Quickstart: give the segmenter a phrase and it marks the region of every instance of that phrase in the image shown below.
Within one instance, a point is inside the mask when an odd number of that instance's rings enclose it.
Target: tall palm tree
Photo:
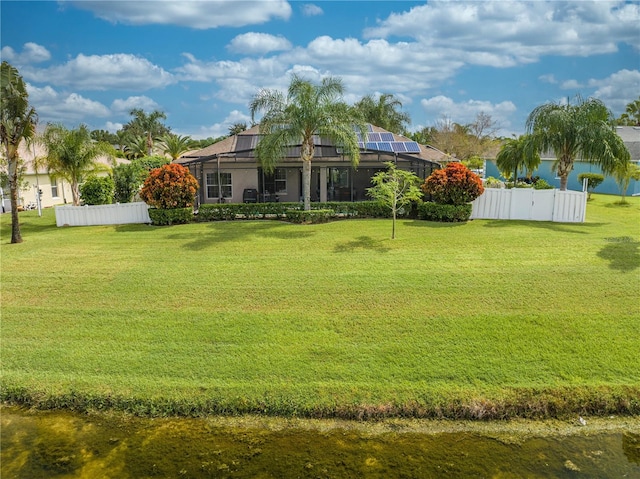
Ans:
[[[157,138],[170,132],[169,128],[160,121],[166,118],[166,113],[156,110],[148,114],[141,109],[135,108],[130,111],[130,115],[134,117],[131,121],[123,126],[123,130],[131,134],[135,137],[142,136],[146,137],[146,147],[147,155],[150,156],[153,154],[154,140]]]
[[[18,151],[20,143],[24,140],[28,141],[34,137],[37,120],[37,115],[35,109],[29,105],[28,94],[25,84],[17,69],[4,60],[0,68],[0,140],[2,144],[3,154],[7,160],[9,183],[10,187],[12,227],[11,243],[22,243],[22,238],[19,225],[18,208],[18,195],[20,176],[20,165],[21,161]]]
[[[300,157],[303,167],[302,183],[305,210],[310,210],[311,172],[311,163],[314,157],[314,136],[324,137],[341,147],[345,155],[350,156],[353,165],[357,166],[360,157],[356,129],[366,138],[366,126],[359,112],[342,101],[343,85],[339,78],[327,77],[318,85],[294,75],[289,86],[286,97],[281,91],[264,89],[259,91],[250,103],[250,109],[253,120],[258,112],[264,112],[259,124],[260,135],[263,135],[256,148],[256,154],[263,168],[268,172],[272,172],[277,164],[284,156],[288,148],[300,145]]]
[[[65,178],[71,184],[73,206],[78,206],[80,197],[79,190],[79,185],[88,174],[109,169],[103,165],[97,164],[97,158],[102,155],[113,156],[115,152],[111,145],[100,142],[94,142],[86,125],[80,125],[77,129],[69,130],[60,124],[49,124],[43,133],[42,142],[47,149],[48,163],[49,170],[53,175]]]
[[[385,94],[380,95],[376,101],[372,95],[368,95],[362,98],[355,106],[363,115],[365,121],[395,133],[400,134],[404,132],[406,124],[410,123],[410,115],[401,111],[402,105],[401,101],[394,97],[394,94]]]
[[[575,104],[548,103],[537,107],[530,113],[526,123],[526,128],[538,152],[553,151],[556,156],[555,168],[560,179],[560,189],[566,191],[568,176],[577,158],[599,165],[605,174],[612,174],[619,164],[630,161],[630,154],[619,135],[613,129],[613,117],[602,101],[592,98],[584,100],[578,96]]]
[[[518,171],[523,168],[526,170],[528,175],[532,173],[539,165],[541,160],[539,154],[529,136],[524,135],[517,138],[509,139],[505,141],[496,157],[496,165],[501,172],[514,172],[513,180],[515,186],[518,176]]]
[[[174,162],[184,153],[190,150],[192,147],[193,142],[190,136],[182,136],[169,133],[160,138],[160,142],[159,146],[161,151],[165,154],[170,156]]]

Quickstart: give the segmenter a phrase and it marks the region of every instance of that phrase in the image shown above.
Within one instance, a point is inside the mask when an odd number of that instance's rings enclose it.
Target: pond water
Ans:
[[[405,478],[454,477],[477,478],[640,478],[640,421],[636,419],[589,420],[585,427],[566,422],[463,423],[440,421],[388,421],[370,424],[330,421],[309,421],[261,418],[147,419],[109,413],[83,415],[57,411],[31,411],[5,406],[1,411],[1,478],[153,478],[164,477],[187,478]]]

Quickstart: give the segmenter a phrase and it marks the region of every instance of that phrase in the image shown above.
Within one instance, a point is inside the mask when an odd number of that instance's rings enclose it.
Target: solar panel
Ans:
[[[393,142],[394,141],[394,137],[392,133],[380,133],[381,139],[381,141],[389,142]]]
[[[373,126],[371,124],[367,124],[368,130],[369,132],[373,132],[374,130],[373,131]]]
[[[418,143],[416,142],[405,142],[405,146],[407,150],[407,152],[415,153],[419,153],[420,152],[420,148]]]
[[[393,152],[405,152],[407,151],[404,142],[390,142]]]
[[[364,149],[365,147],[365,146],[364,142],[360,141],[358,141],[358,146],[360,149]]]
[[[367,142],[366,145],[366,149],[369,150],[377,150],[377,143],[375,142]]]
[[[380,152],[381,151],[393,152],[393,150],[390,142],[378,142],[377,144],[377,148]]]
[[[372,132],[368,133],[368,140],[372,142],[377,142],[382,141],[380,133],[370,133]]]

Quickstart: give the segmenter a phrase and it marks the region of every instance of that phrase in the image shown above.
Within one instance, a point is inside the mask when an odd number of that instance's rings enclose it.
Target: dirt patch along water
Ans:
[[[28,411],[17,408],[3,408],[1,412],[1,478],[132,478],[180,477],[300,478],[341,478],[518,477],[640,477],[640,422],[636,420],[590,422],[583,427],[568,423],[545,423],[540,427],[534,423],[478,423],[396,422],[368,425],[363,423],[230,419],[220,418],[198,419],[144,419],[115,414],[80,415],[67,412]]]

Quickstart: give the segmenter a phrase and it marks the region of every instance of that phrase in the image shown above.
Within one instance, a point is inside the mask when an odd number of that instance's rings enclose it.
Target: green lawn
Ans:
[[[13,402],[74,406],[83,401],[145,413],[250,412],[290,415],[345,415],[392,414],[481,416],[494,408],[543,415],[580,410],[590,412],[640,412],[640,198],[631,198],[628,206],[615,205],[616,197],[593,195],[585,224],[476,220],[463,225],[400,220],[397,240],[390,240],[391,220],[352,220],[304,226],[275,221],[220,222],[161,227],[141,225],[56,228],[53,211],[20,213],[24,243],[10,246],[10,215],[1,218],[2,367],[3,399]]]

